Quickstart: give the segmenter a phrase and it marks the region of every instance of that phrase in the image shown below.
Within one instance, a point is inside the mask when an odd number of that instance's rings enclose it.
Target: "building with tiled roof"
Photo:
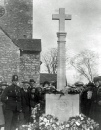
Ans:
[[[33,52],[31,51],[37,52],[41,52],[41,39],[13,39],[14,44],[22,51],[28,51]]]

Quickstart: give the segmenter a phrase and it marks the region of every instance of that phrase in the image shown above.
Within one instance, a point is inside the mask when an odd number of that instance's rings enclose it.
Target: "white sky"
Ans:
[[[56,33],[58,32],[58,20],[52,20],[52,14],[58,14],[59,12],[59,8],[65,8],[65,13],[67,14],[71,14],[72,16],[72,20],[66,20],[65,23],[65,30],[67,33],[67,40],[66,44],[68,49],[68,53],[71,52],[75,53],[87,48],[95,51],[99,53],[100,57],[101,55],[101,0],[33,0],[33,38],[37,38],[42,40],[42,51],[45,51],[49,49],[49,48],[56,47],[57,45],[57,37]]]
[[[0,4],[1,6],[4,5],[4,0],[0,0]]]

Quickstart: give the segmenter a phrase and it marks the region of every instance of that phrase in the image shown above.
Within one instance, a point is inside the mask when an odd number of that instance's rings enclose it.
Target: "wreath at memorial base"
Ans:
[[[76,87],[74,88],[69,88],[68,90],[68,94],[79,94],[85,89],[82,87]]]
[[[71,94],[79,94],[85,89],[82,87],[78,87],[72,88],[74,87],[67,88],[65,87],[64,89],[59,91],[53,88],[46,88],[44,91],[45,94],[58,94],[62,95]]]
[[[22,130],[98,130],[99,128],[99,124],[97,123],[93,120],[87,117],[82,114],[78,115],[80,116],[70,117],[69,120],[61,123],[59,121],[57,118],[51,115],[47,115],[43,114],[41,117],[40,115],[39,122],[35,122],[31,124],[25,126],[24,125]]]
[[[72,94],[73,95],[82,93],[84,91],[84,87],[66,87],[60,91],[61,93],[61,95]]]
[[[79,94],[83,92],[85,90],[86,86],[87,85],[85,85],[81,82],[76,82],[75,84],[66,86],[60,91],[64,93],[64,95],[69,94]]]
[[[97,130],[99,128],[99,124],[97,123],[93,120],[89,118],[88,118],[85,116],[81,114],[78,116],[69,118],[69,120],[65,122],[61,123],[60,124],[57,118],[56,118],[51,115],[44,115],[40,117],[39,125],[39,129],[42,130]]]
[[[47,87],[49,88],[44,88],[44,92],[42,93],[49,94],[65,94],[61,91],[58,91],[56,88],[52,87]]]
[[[63,95],[70,94],[79,94],[83,91],[84,91],[85,88],[84,85],[76,85],[78,86],[75,85],[73,86],[67,86],[63,88],[63,89],[59,91],[55,88],[54,87],[50,87],[44,88],[44,94],[59,94]]]

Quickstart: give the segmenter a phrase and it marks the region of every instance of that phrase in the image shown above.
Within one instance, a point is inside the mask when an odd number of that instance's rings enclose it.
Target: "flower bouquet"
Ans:
[[[95,120],[88,118],[90,117],[87,117],[82,114],[81,114],[78,116],[69,118],[68,122],[69,124],[70,129],[71,128],[75,128],[75,130],[97,130],[99,128],[99,124],[94,121]]]
[[[85,88],[81,87],[72,87],[68,89],[68,94],[80,94],[83,90]]]
[[[35,108],[32,109],[32,113],[31,115],[33,119],[33,122],[28,125],[24,125],[22,126],[22,130],[98,130],[99,128],[99,124],[97,123],[92,119],[89,119],[91,118],[84,116],[86,115],[80,114],[79,116],[71,117],[70,117],[68,121],[65,121],[61,123],[59,122],[58,118],[55,117],[51,115],[47,115],[43,114],[40,116],[40,104],[37,104]]]
[[[39,130],[39,124],[40,110],[40,104],[38,104],[34,107],[36,108],[31,108],[31,115],[33,122],[28,124],[29,125],[22,125],[21,130]]]
[[[81,115],[74,117],[69,118],[69,120],[62,123],[59,123],[58,119],[57,118],[52,116],[53,115],[44,115],[40,117],[39,124],[39,129],[42,130],[98,130],[99,126],[99,124],[98,124],[93,120],[89,118],[88,118],[85,116],[81,114]]]
[[[39,129],[42,130],[54,130],[59,127],[59,123],[57,118],[51,115],[44,115],[44,114],[40,117],[39,122]]]

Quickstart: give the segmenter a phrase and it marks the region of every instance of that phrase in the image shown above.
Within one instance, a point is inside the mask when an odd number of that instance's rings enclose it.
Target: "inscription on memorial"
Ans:
[[[57,107],[55,108],[63,111],[69,108],[68,107],[69,105],[71,108],[71,104],[67,101],[63,100],[62,102],[61,99],[58,103],[57,101],[55,105]]]
[[[61,97],[60,99],[59,95],[49,94],[47,94],[46,97],[46,114],[50,114],[56,117],[59,117],[57,118],[61,121],[59,122],[64,121],[65,121],[69,119],[69,117],[75,116],[79,114],[79,95],[68,95],[70,94]]]

